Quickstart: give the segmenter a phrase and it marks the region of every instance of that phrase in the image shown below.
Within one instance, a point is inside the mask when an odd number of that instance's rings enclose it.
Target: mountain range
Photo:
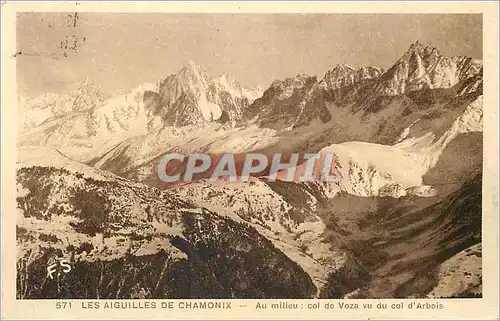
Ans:
[[[388,69],[339,65],[325,72],[323,78],[303,74],[274,82],[265,90],[243,87],[228,75],[213,77],[193,62],[154,84],[143,84],[120,96],[106,97],[89,81],[70,94],[48,94],[21,102],[26,115],[18,141],[18,298],[133,298],[140,294],[153,298],[329,298],[448,297],[481,295],[481,197],[482,153],[482,61],[468,57],[445,57],[438,49],[416,42]],[[332,152],[336,157],[340,179],[335,182],[269,182],[262,176],[245,183],[199,181],[163,191],[155,171],[163,154],[170,152],[186,153],[301,152]],[[82,284],[74,274],[62,275],[55,281],[44,280],[43,261],[56,257],[69,257],[78,274],[86,277]]]

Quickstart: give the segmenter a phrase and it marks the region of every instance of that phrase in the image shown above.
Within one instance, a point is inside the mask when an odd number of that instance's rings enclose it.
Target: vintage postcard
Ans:
[[[498,2],[119,2],[6,2],[2,3],[2,320],[180,319],[399,319],[494,320],[499,318],[498,189]]]

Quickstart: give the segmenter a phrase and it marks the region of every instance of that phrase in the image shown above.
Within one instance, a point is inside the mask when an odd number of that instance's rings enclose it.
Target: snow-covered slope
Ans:
[[[145,92],[155,88],[155,84],[143,84],[125,94],[111,98],[97,106],[83,111],[75,111],[68,113],[63,116],[49,120],[38,126],[21,134],[18,141],[20,146],[44,146],[56,148],[62,153],[78,161],[88,161],[101,155],[120,142],[128,138],[146,134],[157,125],[157,117],[154,112],[146,107],[143,98]]]
[[[441,118],[429,117],[414,122],[402,132],[397,144],[387,145],[356,141],[332,144],[322,149],[320,153],[332,153],[336,155],[339,164],[340,182],[333,184],[321,182],[316,182],[325,195],[334,196],[341,191],[360,196],[386,196],[401,197],[409,193],[424,196],[430,196],[436,192],[433,187],[423,183],[423,177],[436,165],[445,149],[458,135],[482,131],[482,95],[469,104],[446,114],[442,113]],[[131,139],[121,144],[100,159],[94,166],[109,170],[129,178],[141,181],[147,181],[156,186],[154,182],[159,160],[165,151],[174,151],[183,153],[198,152],[208,152],[217,153],[228,152],[239,153],[271,147],[276,143],[293,142],[293,137],[284,137],[274,130],[250,126],[248,127],[224,130],[219,127],[201,129],[198,133],[192,132],[186,135],[182,132],[175,134],[162,129],[159,133],[165,133]],[[437,131],[426,128],[437,120],[441,128]],[[458,114],[459,110],[463,110],[462,114]]]
[[[306,150],[316,152],[335,143],[358,141],[385,144],[400,142],[405,138],[419,138],[431,133],[441,138],[441,134],[424,127],[435,118],[434,127],[446,127],[460,114],[463,107],[457,101],[472,102],[471,92],[475,95],[481,91],[481,63],[467,58],[460,60],[443,57],[435,50],[417,43],[410,48],[391,69],[385,72],[375,67],[354,68],[347,65],[339,65],[327,72],[321,81],[305,75],[274,82],[260,99],[260,91],[243,88],[227,75],[212,77],[193,62],[156,84],[145,84],[90,109],[73,111],[62,117],[52,119],[22,134],[19,140],[20,145],[39,146],[51,146],[73,159],[86,162],[125,175],[162,154],[169,151],[182,150],[187,152],[200,151],[242,152],[263,148],[271,149],[280,146],[292,146],[297,153]],[[389,77],[397,66],[403,63],[426,67],[424,79],[430,79],[432,84],[428,86],[414,85],[416,77],[411,73],[403,77]],[[386,88],[405,87],[403,92],[394,92],[387,98]],[[445,81],[437,76],[456,73],[456,80]],[[457,90],[451,92],[440,92],[451,86]],[[448,61],[456,61],[455,65],[444,62]],[[445,119],[446,123],[440,124],[439,119]],[[247,121],[256,123],[249,127]],[[421,128],[420,132],[415,132],[414,128]],[[259,143],[259,135],[263,137]]]
[[[21,122],[19,132],[25,131],[37,126],[52,118],[60,117],[75,111],[83,111],[93,108],[102,103],[105,99],[104,94],[100,92],[99,88],[88,79],[82,83],[78,89],[70,93],[46,93],[33,98],[27,98],[21,97],[19,105]]]
[[[483,117],[483,96],[479,96],[478,98],[468,105],[462,115],[460,115],[444,133],[441,137],[437,137],[431,132],[419,137],[406,138],[393,146],[410,152],[414,159],[423,166],[427,168],[433,167],[436,163],[441,153],[448,144],[460,134],[465,133],[482,131]],[[404,133],[411,133],[413,127],[411,126],[405,130]]]
[[[218,78],[212,78],[197,65],[191,62],[175,74],[169,76],[157,84],[149,83],[142,84],[122,95],[118,95],[98,104],[82,103],[82,97],[75,101],[75,106],[47,119],[45,114],[40,118],[41,111],[52,110],[58,106],[51,108],[50,101],[42,100],[28,111],[28,119],[36,119],[36,127],[22,133],[19,138],[19,144],[27,146],[46,146],[56,148],[66,155],[77,160],[87,162],[101,156],[120,143],[130,138],[148,135],[156,137],[162,133],[157,130],[165,127],[167,132],[177,131],[177,127],[186,127],[178,131],[186,133],[191,129],[202,128],[213,122],[229,124],[239,118],[242,112],[260,93],[259,89],[250,89],[242,87],[228,76],[224,75]]]
[[[123,179],[109,173],[103,179],[101,171],[82,165],[73,164],[56,152],[43,150],[36,153],[44,156],[42,162],[53,160],[50,166],[39,165],[41,160],[24,153],[17,169],[17,299],[49,298],[86,299],[125,299],[138,298],[140,293],[145,298],[265,298],[269,297],[310,298],[316,295],[317,289],[310,277],[303,269],[252,227],[186,201],[171,191],[163,191]],[[47,277],[46,265],[64,259],[73,267],[70,273],[55,273],[53,279]],[[223,279],[218,275],[223,270]]]
[[[395,145],[385,145],[362,142],[349,142],[332,145],[323,149],[320,153],[334,153],[337,159],[340,182],[334,184],[340,186],[340,190],[359,196],[386,196],[400,197],[410,193],[423,196],[429,196],[434,194],[433,187],[423,184],[423,178],[437,163],[441,155],[451,141],[461,134],[482,132],[483,99],[480,95],[476,100],[469,104],[463,112],[439,138],[434,133],[430,132],[418,137],[405,138]],[[412,130],[411,126],[403,131],[407,136]],[[461,154],[456,154],[457,159],[461,159]]]
[[[340,186],[348,193],[361,196],[388,196],[399,197],[406,194],[408,188],[414,187],[418,187],[422,185],[422,177],[425,173],[427,169],[412,159],[410,154],[404,150],[390,146],[359,142],[347,142],[349,143],[336,144],[324,149],[322,152],[329,152],[333,153],[337,156],[340,169],[341,179]]]
[[[258,149],[271,145],[280,139],[275,130],[255,126],[228,128],[220,124],[213,123],[202,126],[186,126],[177,128],[166,126],[142,136],[133,137],[122,142],[92,163],[95,167],[111,171],[128,178],[140,181],[156,177],[157,165],[165,153],[174,152],[186,154],[200,152],[223,153],[238,153]]]

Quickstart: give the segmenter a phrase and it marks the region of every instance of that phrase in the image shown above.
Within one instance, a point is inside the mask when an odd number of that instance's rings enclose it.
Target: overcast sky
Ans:
[[[244,85],[260,85],[265,88],[275,79],[281,79],[303,73],[322,77],[327,70],[338,64],[346,63],[356,67],[375,66],[387,69],[417,39],[436,47],[445,55],[469,55],[482,60],[482,19],[480,15],[322,14],[181,14],[148,13],[126,14],[100,13],[80,13],[76,19],[74,15],[45,13],[26,13],[18,15],[17,34],[19,54],[17,58],[19,87],[24,94],[31,96],[50,91],[55,92],[73,89],[86,78],[91,79],[109,94],[123,92],[143,82],[154,82],[178,70],[191,59],[212,75],[217,76],[226,72]]]

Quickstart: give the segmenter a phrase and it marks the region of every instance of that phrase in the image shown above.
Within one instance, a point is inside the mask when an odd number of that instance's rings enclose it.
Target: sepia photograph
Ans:
[[[249,318],[318,318],[382,319],[435,318],[448,312],[450,320],[470,316],[475,305],[480,317],[498,315],[498,50],[498,25],[498,13],[485,12],[499,5],[430,7],[419,12],[416,3],[404,8],[393,3],[371,13],[354,4],[336,8],[323,4],[270,4],[192,4],[110,5],[82,2],[35,8],[2,4],[2,50],[2,294],[8,317],[55,318]]]
[[[192,14],[38,13],[26,12],[17,14],[18,135],[17,144],[17,299],[288,298],[476,298],[482,297],[482,218],[483,98],[482,15],[320,14]],[[204,177],[167,186],[157,176],[163,155],[172,154],[263,155],[333,153],[336,180],[328,181],[314,173],[309,180],[270,179],[271,170],[243,181]],[[288,158],[275,172],[293,170],[305,163]]]

